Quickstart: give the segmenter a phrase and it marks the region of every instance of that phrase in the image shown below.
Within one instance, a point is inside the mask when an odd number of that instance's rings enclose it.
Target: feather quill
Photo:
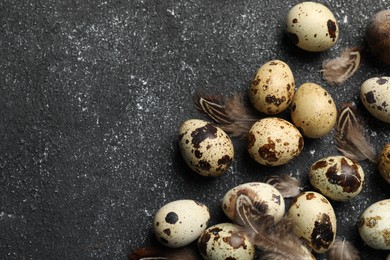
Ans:
[[[337,149],[345,156],[353,160],[357,161],[361,161],[367,159],[372,162],[376,164],[376,158],[375,151],[373,146],[365,135],[364,130],[363,122],[360,118],[355,104],[352,102],[348,103],[343,104],[339,113],[336,128],[335,140]]]
[[[349,242],[344,239],[336,238],[335,242],[332,245],[328,252],[328,259],[331,260],[360,260],[359,253],[359,251]]]
[[[188,247],[178,248],[171,248],[151,247],[143,247],[133,250],[128,256],[128,260],[180,260],[184,259],[189,260],[195,260],[202,259],[194,252],[196,251]]]
[[[293,233],[293,223],[291,219],[285,216],[280,221],[276,222],[272,216],[266,215],[263,215],[260,220],[253,220],[249,218],[250,224],[242,228],[242,232],[247,235],[253,244],[262,251],[260,259],[300,259],[304,260],[311,259],[315,259],[307,247],[302,244],[300,239]]]
[[[256,115],[254,111],[247,107],[244,103],[243,97],[242,93],[237,93],[227,98],[227,97],[212,95],[206,95],[198,92],[194,95],[193,99],[197,109],[203,113],[215,122],[222,129],[233,137],[238,137],[246,135],[253,124],[260,119],[259,115]]]
[[[287,174],[284,174],[280,175],[275,175],[270,177],[266,182],[274,187],[280,192],[283,197],[284,198],[288,198],[295,197],[301,193],[300,181],[298,179]]]
[[[322,73],[323,77],[329,84],[334,85],[339,85],[343,83],[351,77],[358,69],[360,67],[361,61],[360,49],[356,47],[348,48],[343,51],[340,56],[332,59],[324,60],[322,67]]]

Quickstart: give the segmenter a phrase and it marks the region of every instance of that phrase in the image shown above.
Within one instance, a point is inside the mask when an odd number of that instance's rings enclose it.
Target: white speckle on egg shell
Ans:
[[[189,167],[194,171],[204,176],[218,176],[226,173],[234,157],[234,149],[233,144],[229,136],[220,128],[206,121],[197,119],[191,119],[182,123],[179,129],[179,146],[182,156]]]
[[[284,62],[280,60],[272,60],[262,65],[258,70],[249,89],[249,97],[251,102],[258,111],[271,115],[279,113],[285,110],[291,102],[294,94],[295,88],[294,76],[289,66]]]
[[[196,240],[207,227],[210,216],[209,209],[204,204],[191,200],[177,200],[166,204],[158,210],[154,218],[154,234],[159,241],[166,246],[174,248],[185,246]]]
[[[324,195],[329,198],[336,201],[346,201],[357,196],[362,190],[364,182],[364,172],[360,164],[351,160],[344,156],[330,156],[317,161],[310,167],[309,177],[311,184]]]
[[[385,250],[390,250],[390,199],[386,199],[375,203],[368,207],[362,214],[359,221],[359,232],[362,239],[366,243],[371,247],[376,249]]]
[[[381,152],[379,157],[378,168],[380,173],[385,180],[390,184],[390,143],[388,143],[388,144],[384,146]]]
[[[198,240],[198,247],[203,259],[210,260],[231,259],[250,260],[254,259],[255,252],[255,248],[248,238],[248,237],[241,233],[237,233],[240,229],[238,225],[230,223],[220,223],[206,229],[201,235]]]
[[[302,136],[298,129],[291,123],[283,119],[275,117],[271,117],[267,118],[264,118],[253,124],[248,134],[248,151],[251,157],[257,162],[263,165],[272,166],[276,166],[285,164],[289,162],[300,154],[304,146],[304,141]]]
[[[294,224],[293,230],[296,235],[300,238],[316,253],[324,253],[329,249],[335,240],[336,232],[336,218],[334,210],[331,204],[324,196],[319,193],[311,191],[307,191],[302,193],[295,198],[294,199],[286,215],[291,218]]]
[[[390,123],[390,77],[375,77],[367,80],[361,85],[360,92],[360,98],[363,104],[370,114],[376,118],[384,122]]]
[[[332,47],[337,41],[339,34],[339,30],[337,22],[332,12],[325,6],[319,3],[308,1],[310,2],[303,2],[294,6],[289,11],[286,18],[286,28],[287,34],[293,43],[300,48],[307,51],[318,52],[326,50]]]
[[[224,196],[222,202],[222,209],[227,216],[236,223],[241,225],[245,225],[245,220],[243,220],[244,216],[241,216],[243,208],[247,212],[245,213],[251,215],[253,219],[258,219],[266,215],[272,216],[277,223],[283,216],[285,212],[285,203],[283,197],[277,189],[267,183],[255,182],[245,183],[237,186],[228,191]]]
[[[313,83],[304,83],[296,90],[291,107],[291,118],[294,125],[301,131],[304,136],[311,138],[319,138],[328,134],[333,128],[336,123],[337,117],[337,109],[332,97],[326,90],[317,84]]]

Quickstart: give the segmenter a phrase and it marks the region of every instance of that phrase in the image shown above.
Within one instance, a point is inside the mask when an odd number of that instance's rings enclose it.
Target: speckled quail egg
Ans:
[[[163,244],[169,247],[175,248],[184,246],[196,240],[207,227],[210,216],[209,209],[203,204],[193,200],[184,199],[182,200],[177,200],[166,204],[158,210],[154,218],[154,233],[157,239]]]
[[[279,113],[285,110],[291,102],[295,89],[295,83],[293,74],[289,66],[284,62],[280,60],[272,60],[262,65],[258,70],[253,80],[249,89],[249,97],[251,102],[258,111],[271,115]]]
[[[337,41],[339,34],[339,30],[337,22],[332,12],[327,7],[322,4],[308,1],[300,3],[291,8],[287,14],[286,21],[286,29],[288,37],[290,38],[293,44],[304,50],[314,52],[318,52],[326,50],[332,47]]]
[[[201,235],[198,240],[198,247],[201,254],[204,259],[209,260],[233,259],[248,260],[254,259],[255,252],[255,248],[246,235],[237,232],[240,230],[238,225],[230,223],[220,223],[206,229]]]
[[[357,196],[361,192],[364,182],[364,172],[360,164],[351,160],[344,156],[330,156],[316,161],[310,168],[309,177],[310,181],[314,188],[321,192],[322,194],[331,199],[337,201],[346,201]]]
[[[185,120],[180,126],[179,133],[179,146],[182,156],[189,167],[194,171],[204,176],[218,176],[226,173],[234,157],[234,149],[233,144],[229,136],[220,128],[206,121],[197,119]]]
[[[300,154],[304,146],[304,141],[302,136],[298,129],[292,124],[284,119],[273,117],[264,118],[253,124],[248,134],[248,151],[251,157],[257,162],[263,165],[276,166],[285,164],[289,162]]]
[[[364,106],[368,111],[371,115],[380,120],[387,123],[390,123],[390,77],[374,77],[367,80],[361,85],[360,92],[360,98]]]
[[[390,143],[389,143],[383,147],[379,157],[378,168],[380,173],[385,180],[390,184]]]
[[[227,216],[236,223],[244,226],[246,223],[246,216],[251,216],[251,219],[258,219],[265,215],[273,216],[275,222],[278,222],[283,216],[285,212],[285,203],[283,197],[277,189],[267,183],[257,182],[252,182],[239,185],[229,190],[224,196],[222,202],[222,209]]]
[[[377,249],[386,250],[390,250],[390,199],[386,199],[374,203],[365,210],[364,211],[361,216],[358,223],[359,231],[361,237],[366,244],[373,248]]]
[[[296,235],[300,238],[316,253],[323,253],[329,249],[335,240],[336,230],[336,218],[334,210],[331,204],[324,196],[319,193],[311,191],[307,191],[302,193],[296,197],[293,200],[287,214],[293,221],[294,225],[293,230]]]
[[[336,123],[337,117],[337,109],[332,97],[326,90],[317,84],[313,83],[304,83],[296,90],[291,107],[291,118],[294,125],[301,131],[304,136],[311,138],[319,138],[324,136],[330,132]]]

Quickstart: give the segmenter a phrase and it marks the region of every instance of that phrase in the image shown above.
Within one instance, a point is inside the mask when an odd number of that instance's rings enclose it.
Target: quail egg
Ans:
[[[314,52],[320,52],[328,49],[335,45],[339,35],[339,30],[337,22],[332,12],[325,6],[319,3],[309,1],[300,3],[291,8],[287,14],[286,21],[286,29],[288,37],[290,38],[293,44],[304,50]]]
[[[193,200],[183,199],[185,200],[177,200],[166,204],[157,211],[154,218],[154,233],[157,239],[163,244],[169,247],[175,248],[187,245],[196,240],[207,227],[210,216],[209,209],[203,204]]]
[[[264,118],[253,124],[248,134],[248,151],[251,157],[257,162],[262,165],[275,166],[286,164],[300,154],[304,146],[304,141],[302,136],[298,129],[291,123],[283,119],[275,117],[271,117],[267,118]]]
[[[179,133],[179,146],[182,156],[189,167],[194,171],[203,176],[218,176],[226,173],[234,157],[234,149],[233,144],[229,136],[220,128],[206,121],[197,119],[185,120],[180,126]]]
[[[378,165],[379,171],[383,178],[390,184],[390,143],[388,143],[388,144],[384,146],[380,154],[379,159]]]
[[[297,90],[294,96],[291,107],[291,118],[294,125],[301,131],[304,136],[311,138],[319,138],[324,136],[330,132],[336,123],[337,117],[337,109],[332,97],[326,90],[317,84],[313,83],[303,83]]]
[[[258,111],[271,115],[279,113],[285,110],[291,102],[294,94],[295,88],[294,76],[289,66],[284,62],[280,60],[273,60],[266,63],[259,68],[253,80],[249,90],[249,97],[251,102]]]
[[[210,227],[204,231],[201,235],[198,240],[198,247],[201,254],[204,259],[209,260],[231,259],[250,260],[254,259],[255,251],[255,247],[250,241],[248,237],[240,232],[240,228],[238,225],[230,223],[221,223]]]
[[[380,120],[387,123],[390,123],[390,77],[374,77],[367,80],[361,85],[360,92],[360,98],[364,106],[368,111],[371,115]]]
[[[324,195],[329,198],[336,201],[345,201],[355,197],[361,192],[364,181],[364,172],[360,164],[351,160],[344,156],[331,156],[317,161],[310,167],[309,177],[311,184]]]
[[[389,33],[390,27],[390,10],[380,10],[371,17],[368,24],[366,32],[366,38],[367,44],[372,53],[381,61],[387,64],[390,64],[390,37]]]
[[[334,210],[331,204],[324,196],[319,193],[311,191],[306,191],[294,198],[286,215],[291,218],[294,224],[293,230],[296,235],[304,241],[315,253],[323,253],[329,249],[335,240],[336,232],[336,218]]]
[[[251,182],[249,183],[245,183],[237,186],[228,191],[224,196],[222,202],[222,209],[227,216],[236,223],[243,226],[246,225],[246,216],[250,215],[252,220],[267,215],[273,216],[275,222],[278,222],[283,216],[285,212],[285,203],[283,197],[277,189],[267,183],[257,182]]]
[[[358,224],[359,229],[359,233],[364,242],[373,248],[377,249],[386,250],[390,250],[390,199],[386,199],[374,203],[366,209],[365,209],[360,218]]]

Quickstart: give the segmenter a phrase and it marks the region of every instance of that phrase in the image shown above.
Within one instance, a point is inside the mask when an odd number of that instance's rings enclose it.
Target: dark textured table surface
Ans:
[[[367,131],[379,151],[384,144],[390,142],[389,125],[378,121],[367,113],[358,98],[359,87],[366,78],[377,76],[390,76],[390,68],[377,62],[366,49],[364,35],[369,17],[378,10],[390,8],[388,1],[382,0],[347,1],[339,0],[321,1],[333,11],[340,27],[340,38],[333,48],[322,53],[308,53],[297,49],[288,42],[284,34],[284,18],[288,9],[300,1],[227,1],[75,0],[71,1],[1,0],[0,8],[0,259],[124,259],[133,248],[155,244],[152,232],[152,220],[155,213],[162,205],[177,199],[195,199],[207,205],[211,212],[210,225],[226,220],[220,207],[220,200],[227,190],[244,182],[263,181],[271,174],[287,173],[302,180],[304,189],[311,190],[307,177],[309,165],[322,157],[338,154],[333,143],[333,132],[321,139],[305,140],[305,147],[300,157],[287,165],[271,168],[258,165],[247,154],[244,140],[234,139],[236,156],[228,173],[217,178],[204,178],[190,171],[179,154],[177,135],[179,124],[188,118],[205,118],[197,112],[192,102],[192,93],[201,88],[209,93],[228,95],[238,91],[246,92],[252,77],[259,66],[272,59],[281,59],[289,64],[294,74],[297,86],[308,81],[320,84],[329,91],[338,105],[345,101],[356,101],[368,126]],[[390,197],[390,188],[379,175],[375,165],[363,161],[367,180],[362,193],[356,198],[344,203],[333,203],[338,219],[338,236],[348,239],[360,250],[363,259],[384,259],[387,253],[371,249],[363,243],[358,234],[356,223],[360,213],[373,202]],[[323,60],[337,56],[343,48],[362,46],[364,62],[356,74],[342,86],[332,87],[323,80],[320,71]]]

